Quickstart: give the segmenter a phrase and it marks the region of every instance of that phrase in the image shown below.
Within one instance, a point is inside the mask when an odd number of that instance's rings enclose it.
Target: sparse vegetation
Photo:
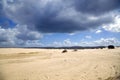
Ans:
[[[77,49],[74,49],[74,51],[77,51]]]
[[[66,53],[67,51],[65,48],[62,52],[62,53]]]
[[[108,45],[108,49],[115,49],[114,45]]]

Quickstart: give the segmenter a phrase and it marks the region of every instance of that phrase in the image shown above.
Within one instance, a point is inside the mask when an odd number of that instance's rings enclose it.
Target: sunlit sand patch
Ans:
[[[62,51],[64,50],[60,49],[26,49],[18,49],[14,48],[16,49],[12,49],[12,53],[8,52],[9,53],[5,52],[5,54],[0,54],[0,80],[120,80],[120,48],[119,48],[113,50],[103,49],[89,49],[73,51],[74,50],[67,50],[67,53],[63,54]],[[19,53],[19,50],[23,50],[21,51]],[[1,48],[0,51],[1,53]]]

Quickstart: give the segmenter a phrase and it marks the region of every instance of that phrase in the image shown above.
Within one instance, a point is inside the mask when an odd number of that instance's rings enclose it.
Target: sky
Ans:
[[[51,47],[71,46],[104,46],[111,45],[120,46],[120,0],[0,0],[0,47],[48,47],[53,46]]]

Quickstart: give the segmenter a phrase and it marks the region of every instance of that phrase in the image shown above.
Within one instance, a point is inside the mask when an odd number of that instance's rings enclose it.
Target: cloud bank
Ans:
[[[120,15],[115,17],[115,22],[113,23],[108,24],[103,26],[104,29],[108,31],[115,32],[120,32]]]
[[[58,42],[56,41],[51,44],[46,45],[49,46],[55,46],[59,47],[64,46],[106,46],[114,44],[115,46],[119,46],[120,45],[120,41],[116,38],[112,37],[113,38],[101,38],[97,40],[89,41],[84,41],[76,42],[69,40],[71,39],[66,39],[60,42]]]
[[[27,45],[32,46],[31,42],[32,43],[36,43],[42,36],[39,32],[29,30],[26,25],[17,25],[16,28],[11,28],[5,29],[1,27],[0,28],[0,47],[23,47]]]
[[[28,46],[35,45],[39,46],[42,45],[39,41],[42,36],[41,34],[48,33],[68,33],[71,35],[73,35],[78,32],[87,30],[98,29],[96,28],[101,27],[104,29],[108,31],[115,32],[120,32],[120,24],[119,26],[120,20],[120,13],[119,15],[120,9],[120,0],[0,0],[0,20],[4,20],[1,25],[1,22],[0,25],[0,46]],[[63,44],[72,45],[72,42],[68,39],[61,43]],[[95,32],[98,33],[103,32],[99,30]],[[62,44],[58,42],[53,43],[55,44],[59,44],[60,45]],[[14,27],[10,28],[11,25],[14,25]],[[74,43],[75,46],[78,43]],[[89,38],[91,37],[86,37]],[[16,23],[16,27],[15,25]]]
[[[114,22],[114,17],[109,14],[111,12],[120,8],[120,0],[81,0],[2,0],[2,6],[0,3],[0,9],[2,13],[6,13],[4,14],[18,24],[27,25],[29,29],[37,30],[38,31],[44,33],[69,33],[86,30],[93,29],[98,27],[104,24],[108,24],[109,23]]]

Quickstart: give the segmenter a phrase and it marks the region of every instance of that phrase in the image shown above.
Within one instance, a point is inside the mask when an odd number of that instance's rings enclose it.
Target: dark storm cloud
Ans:
[[[1,17],[3,10],[2,12],[3,8],[2,1],[0,1],[0,17]]]
[[[0,38],[0,42],[4,42],[8,41],[7,37],[3,36],[1,37]]]
[[[65,19],[57,20],[53,20],[51,18],[47,19],[44,21],[46,22],[38,23],[35,25],[37,29],[38,30],[42,32],[47,32],[45,33],[49,32],[53,33],[51,32],[57,32],[55,33],[60,32],[66,33],[64,32],[72,33],[70,32],[80,31],[92,29],[97,27],[104,23],[107,23],[112,22],[112,18],[102,18],[96,21],[87,21],[83,23],[84,22],[80,22],[78,23],[71,20],[63,20]]]
[[[8,28],[10,24],[10,20],[6,18],[5,14],[3,10],[4,8],[2,2],[2,0],[0,0],[0,26],[3,27],[4,25],[4,28]]]
[[[75,0],[74,5],[76,9],[77,10],[87,14],[96,15],[103,15],[104,13],[108,13],[110,11],[120,8],[120,0]]]
[[[80,31],[92,29],[97,28],[97,27],[102,25],[103,24],[107,24],[113,22],[113,17],[108,13],[119,8],[120,1],[118,0],[58,0],[60,1],[56,0],[3,0],[4,7],[4,11],[7,17],[11,18],[14,21],[19,24],[23,24],[27,25],[29,29],[36,30],[43,33],[66,33]],[[17,38],[21,38],[20,36]]]

